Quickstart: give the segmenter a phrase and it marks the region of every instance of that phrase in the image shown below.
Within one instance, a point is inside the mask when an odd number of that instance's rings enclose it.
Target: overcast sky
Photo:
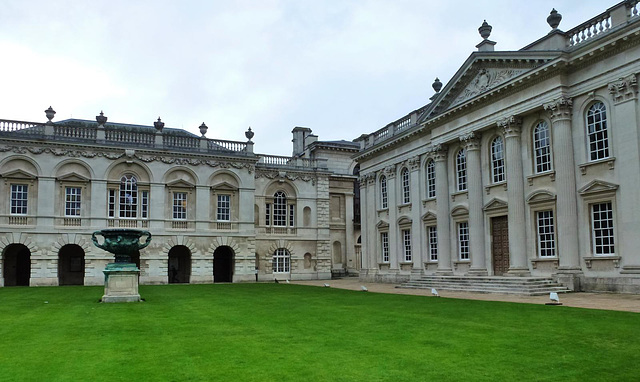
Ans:
[[[551,31],[545,19],[554,7],[564,16],[559,28],[566,31],[604,11],[616,2],[589,0],[484,1],[374,0],[128,1],[1,0],[0,9],[0,118],[46,122],[44,111],[50,105],[58,112],[54,121],[73,117],[93,120],[102,109],[111,122],[151,125],[160,116],[168,127],[183,128],[197,134],[200,123],[207,123],[209,138],[245,141],[244,132],[250,125],[255,132],[256,152],[291,156],[291,129],[296,126],[310,127],[320,140],[352,139],[376,130],[429,102],[435,77],[446,83],[481,40],[477,30],[485,18],[493,28],[490,39],[497,42],[496,50],[517,50]]]

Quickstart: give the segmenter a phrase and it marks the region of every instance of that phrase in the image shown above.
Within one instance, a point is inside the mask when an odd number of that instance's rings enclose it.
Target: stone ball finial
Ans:
[[[483,24],[478,29],[479,32],[482,38],[486,40],[490,35],[492,30],[492,26],[491,26],[484,20]]]
[[[202,137],[205,137],[206,132],[208,131],[208,127],[206,126],[204,122],[199,126],[199,129],[202,135]]]
[[[108,118],[105,116],[104,115],[102,110],[98,116],[96,116],[96,120],[98,123],[98,125],[102,126],[106,123]]]
[[[436,77],[432,85],[433,88],[436,93],[439,93],[443,85],[441,81]]]
[[[56,113],[52,108],[51,105],[49,108],[45,110],[45,114],[49,122],[51,122],[54,117]]]
[[[159,132],[161,132],[165,124],[166,123],[162,122],[160,117],[158,117],[158,119],[154,124],[155,129]]]
[[[248,140],[248,142],[250,142],[254,135],[254,133],[251,129],[251,127],[250,126],[246,132],[245,131],[245,136]]]
[[[559,25],[562,19],[562,15],[558,13],[555,9],[552,9],[549,16],[547,18],[547,22],[550,26],[551,28],[556,29]]]

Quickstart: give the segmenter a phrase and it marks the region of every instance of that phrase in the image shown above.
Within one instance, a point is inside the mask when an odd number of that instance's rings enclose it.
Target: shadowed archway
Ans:
[[[2,261],[3,259],[3,268],[4,286],[29,286],[30,284],[31,263],[30,258],[31,252],[24,244],[10,244],[3,252]]]
[[[59,285],[84,285],[85,265],[85,252],[79,245],[73,244],[68,244],[60,248],[58,255],[58,277]]]
[[[168,256],[169,256],[168,267],[168,283],[190,283],[191,267],[191,252],[188,247],[181,245],[176,245],[170,249]]]
[[[219,246],[214,252],[214,262],[213,266],[214,270],[214,283],[223,282],[233,282],[234,258],[234,253],[232,248],[228,246]]]

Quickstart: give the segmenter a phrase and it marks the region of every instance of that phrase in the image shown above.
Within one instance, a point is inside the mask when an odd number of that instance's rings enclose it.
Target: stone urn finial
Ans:
[[[48,120],[48,123],[52,123],[52,119],[53,119],[56,113],[52,108],[51,105],[49,108],[45,110],[45,114]]]
[[[157,131],[158,132],[162,132],[162,130],[165,124],[166,123],[162,122],[160,117],[158,117],[158,119],[155,123],[154,121],[154,126]]]
[[[250,126],[246,132],[245,131],[245,136],[248,140],[248,142],[252,142],[251,139],[253,138],[254,134],[254,133],[251,129],[251,127]]]
[[[96,116],[96,121],[97,121],[99,126],[105,126],[103,125],[107,122],[107,118],[104,114],[102,110],[98,116]]]
[[[439,93],[443,85],[441,81],[436,77],[432,85],[433,88],[436,93]]]
[[[202,137],[205,137],[206,132],[208,131],[208,127],[206,126],[204,122],[199,126],[199,129],[202,135]]]
[[[549,16],[547,18],[547,22],[550,26],[551,28],[555,30],[559,25],[562,19],[562,15],[558,13],[555,9],[552,9]]]
[[[486,40],[487,39],[488,39],[490,35],[492,30],[492,26],[489,25],[485,19],[483,23],[478,29],[479,32],[482,38]]]

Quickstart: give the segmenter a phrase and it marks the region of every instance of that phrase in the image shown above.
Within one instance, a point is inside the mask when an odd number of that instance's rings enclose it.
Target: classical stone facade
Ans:
[[[490,26],[480,27],[483,40],[444,88],[437,78],[430,103],[381,129],[358,139],[362,149],[355,158],[360,166],[363,262],[360,274],[364,280],[400,282],[424,275],[552,276],[574,290],[596,290],[640,292],[640,158],[640,133],[637,76],[640,71],[640,20],[638,1],[623,1],[566,33],[558,29],[557,13],[549,16],[550,33],[520,50],[504,52],[494,51],[495,42],[488,40]]]
[[[0,201],[0,285],[101,285],[104,281],[103,269],[114,257],[90,243],[92,232],[105,228],[136,228],[150,231],[153,236],[151,245],[133,257],[141,271],[140,282],[144,284],[234,282],[281,279],[329,279],[333,271],[347,270],[342,257],[355,252],[353,224],[345,224],[353,209],[350,198],[357,177],[347,173],[342,164],[331,168],[331,155],[317,158],[312,149],[306,156],[280,157],[253,153],[253,132],[247,130],[245,142],[224,141],[205,138],[206,125],[201,126],[202,137],[181,130],[165,128],[160,119],[151,127],[108,123],[102,112],[94,122],[81,120],[52,121],[55,112],[50,107],[47,111],[48,123],[0,120],[0,187],[4,196]],[[350,143],[351,155],[357,151],[357,145]]]

